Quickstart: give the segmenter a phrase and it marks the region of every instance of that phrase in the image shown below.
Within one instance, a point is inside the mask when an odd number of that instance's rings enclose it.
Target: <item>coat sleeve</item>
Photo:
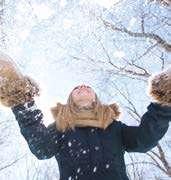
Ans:
[[[60,132],[57,131],[54,123],[50,125],[47,128],[43,123],[43,114],[40,109],[37,109],[34,99],[32,101],[12,107],[11,109],[14,114],[17,121],[19,125],[21,134],[22,134],[27,142],[30,149],[33,154],[39,159],[48,159],[55,155],[56,152],[59,148],[59,144]]]
[[[137,126],[128,126],[122,123],[121,124],[121,128],[122,140],[125,151],[132,152],[146,152],[148,151],[157,145],[158,141],[164,136],[168,129],[169,125],[169,121],[171,121],[171,107],[167,106],[162,106],[159,104],[151,102],[143,116],[142,116],[140,125],[136,127]]]

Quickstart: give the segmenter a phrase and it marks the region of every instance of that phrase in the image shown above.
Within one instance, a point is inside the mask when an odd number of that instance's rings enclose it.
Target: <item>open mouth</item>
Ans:
[[[88,92],[89,94],[89,90],[86,88],[82,89],[77,93]]]

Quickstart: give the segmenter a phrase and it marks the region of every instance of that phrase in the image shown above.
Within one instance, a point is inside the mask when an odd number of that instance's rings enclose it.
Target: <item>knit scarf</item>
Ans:
[[[73,129],[76,127],[85,127],[89,126],[92,127],[96,127],[104,129],[106,129],[113,121],[118,119],[120,114],[119,107],[116,103],[110,104],[111,105],[106,105],[101,103],[97,96],[97,94],[95,94],[96,98],[95,97],[95,102],[93,102],[91,107],[85,107],[81,108],[76,105],[73,101],[72,97],[72,93],[70,93],[69,97],[66,104],[57,103],[55,107],[50,108],[53,117],[55,120],[57,129],[63,132],[68,129]]]

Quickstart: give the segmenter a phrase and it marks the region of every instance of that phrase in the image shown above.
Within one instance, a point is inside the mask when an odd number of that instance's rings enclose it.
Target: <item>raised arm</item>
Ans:
[[[40,109],[37,108],[34,99],[33,101],[27,102],[23,104],[18,105],[11,108],[19,125],[21,134],[22,134],[27,142],[30,149],[33,154],[39,159],[46,159],[50,158],[56,154],[58,152],[59,148],[60,141],[59,141],[61,133],[56,130],[56,127],[54,123],[50,125],[46,128],[46,127],[43,123],[43,114]]]
[[[169,121],[171,121],[171,67],[167,69],[158,74],[153,75],[149,79],[148,93],[150,97],[152,97],[153,101],[147,108],[147,112],[142,116],[140,125],[137,127],[131,126],[127,126],[124,124],[122,124],[122,132],[123,144],[125,148],[126,151],[143,152],[145,152],[156,146],[159,140],[163,137],[167,130],[169,126]]]
[[[22,134],[26,140],[32,153],[39,159],[46,159],[52,157],[58,151],[59,147],[59,139],[60,133],[56,129],[55,123],[46,128],[43,123],[43,115],[41,110],[37,109],[34,101],[34,97],[39,95],[40,90],[38,84],[31,78],[27,76],[23,76],[23,75],[16,66],[10,57],[5,55],[0,57],[0,100],[1,104],[7,107],[11,108],[18,122]]]
[[[140,125],[138,127],[134,126],[128,126],[124,124],[122,124],[122,131],[121,129],[122,135],[122,139],[123,145],[126,151],[131,152],[146,152],[156,146],[158,142],[165,134],[166,133],[169,126],[169,121],[171,121],[171,107],[167,106],[161,106],[160,104],[154,103],[150,103],[150,104],[147,108],[147,112],[142,116]]]

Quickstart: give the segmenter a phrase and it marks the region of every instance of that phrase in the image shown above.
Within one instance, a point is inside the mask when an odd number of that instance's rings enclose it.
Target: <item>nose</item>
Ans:
[[[87,86],[83,84],[83,85],[80,86],[80,88],[83,88]]]

